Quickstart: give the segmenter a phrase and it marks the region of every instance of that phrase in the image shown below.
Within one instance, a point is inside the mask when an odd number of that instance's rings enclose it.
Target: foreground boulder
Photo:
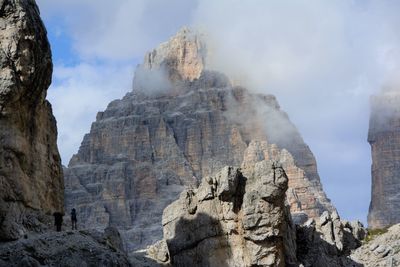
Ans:
[[[0,244],[0,266],[4,267],[19,266],[110,266],[130,266],[127,256],[124,252],[119,234],[115,229],[108,229],[103,233],[94,230],[67,232],[51,232],[26,239],[21,239],[17,241],[4,243]]]
[[[158,261],[169,261],[174,266],[285,266],[285,254],[290,257],[290,251],[294,252],[295,248],[285,247],[285,241],[293,231],[290,227],[289,211],[285,208],[284,202],[288,179],[283,169],[271,161],[262,161],[241,171],[237,168],[226,167],[216,174],[205,178],[197,189],[188,189],[183,192],[178,200],[174,202],[165,209],[163,214],[164,240],[149,249]],[[294,260],[289,257],[287,261]]]
[[[351,257],[351,252],[360,247],[367,232],[361,223],[341,220],[337,212],[324,212],[319,218],[307,220],[304,224],[293,224],[285,194],[288,187],[288,178],[283,166],[287,164],[286,152],[276,150],[276,157],[280,153],[283,164],[264,159],[269,155],[266,151],[274,146],[264,146],[264,156],[254,157],[256,149],[247,152],[248,160],[242,163],[242,168],[226,167],[216,174],[203,179],[198,188],[188,188],[182,192],[178,200],[169,205],[163,212],[163,224],[164,238],[147,249],[147,254],[162,266],[238,266],[285,266],[320,267],[363,266]]]
[[[40,18],[38,9],[34,0],[2,0],[0,4],[0,186],[0,241],[17,239],[30,231],[42,231],[45,227],[50,215],[56,211],[63,212],[63,194],[64,188],[60,158],[56,143],[57,135],[56,122],[52,114],[51,104],[46,100],[46,92],[51,82],[52,67],[50,47],[46,35],[46,31]]]

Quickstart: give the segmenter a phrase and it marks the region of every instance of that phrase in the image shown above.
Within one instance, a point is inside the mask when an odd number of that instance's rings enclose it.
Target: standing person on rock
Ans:
[[[75,230],[73,229],[77,230],[77,221],[76,210],[74,207],[71,211],[71,216],[72,230]]]
[[[63,214],[60,212],[54,212],[53,214],[55,221],[56,231],[59,232],[61,231],[61,228],[63,220]]]

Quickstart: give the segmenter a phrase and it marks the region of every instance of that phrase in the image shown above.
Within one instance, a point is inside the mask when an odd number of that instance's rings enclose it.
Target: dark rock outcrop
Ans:
[[[356,221],[350,222],[341,220],[336,212],[331,214],[324,212],[318,220],[310,219],[302,225],[297,225],[296,235],[297,233],[297,250],[296,252],[298,260],[304,266],[323,267],[327,266],[334,267],[340,267],[344,266],[361,267],[362,265],[351,258],[351,252],[362,245],[361,241],[366,237],[367,231],[360,222]]]
[[[26,239],[21,239],[17,241],[4,243],[0,244],[0,266],[4,267],[19,266],[68,266],[72,267],[79,266],[131,266],[126,255],[119,245],[122,241],[117,231],[108,228],[105,234],[94,230],[67,232],[50,232],[37,236]]]
[[[47,90],[50,84],[52,71],[51,53],[44,26],[39,16],[38,8],[33,0],[1,0],[0,5],[0,241],[17,239],[30,231],[40,231],[45,227],[50,215],[55,211],[63,212],[64,207],[63,194],[64,186],[60,158],[56,143],[57,135],[56,122],[53,116],[50,103],[45,99]]]
[[[67,209],[77,208],[81,223],[85,227],[114,225],[124,230],[124,236],[133,243],[132,249],[143,247],[161,238],[162,232],[160,221],[163,209],[178,197],[185,187],[192,186],[196,187],[203,177],[210,176],[226,165],[239,166],[251,155],[258,160],[285,160],[289,181],[289,198],[292,212],[302,217],[318,217],[324,210],[335,211],[322,189],[313,155],[288,117],[280,108],[274,96],[250,93],[246,88],[232,85],[226,75],[205,69],[205,46],[196,34],[184,29],[169,41],[145,56],[145,62],[138,67],[133,84],[133,92],[129,93],[122,99],[111,102],[104,112],[99,112],[89,134],[85,136],[78,153],[73,156],[65,173]],[[267,144],[277,144],[267,150]],[[277,152],[284,147],[286,152]]]
[[[383,228],[396,223],[400,223],[400,182],[399,178],[400,172],[400,97],[398,93],[389,90],[375,96],[371,97],[371,110],[368,140],[371,146],[372,156],[372,191],[371,200],[368,217],[368,223],[370,228]]]

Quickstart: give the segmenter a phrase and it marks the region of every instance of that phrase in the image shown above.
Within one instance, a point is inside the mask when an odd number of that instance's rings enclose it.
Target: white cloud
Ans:
[[[85,59],[98,58],[112,60],[129,60],[133,58],[142,58],[145,52],[154,47],[175,33],[184,25],[188,23],[198,1],[176,0],[163,1],[153,0],[114,0],[111,2],[107,0],[59,0],[55,1],[51,0],[37,0],[45,19],[56,18],[66,26],[68,32],[74,41],[73,46],[80,56]]]
[[[155,0],[116,0],[111,2],[104,0],[37,0],[45,18],[56,18],[60,22],[59,31],[68,33],[81,62],[79,66],[68,68],[56,66],[55,75],[61,80],[48,92],[58,120],[60,139],[60,149],[64,160],[75,152],[97,111],[103,109],[107,103],[129,91],[132,74],[130,63],[142,59],[145,52],[168,38],[184,25],[195,25],[206,32],[211,40],[211,55],[210,66],[227,73],[236,80],[240,80],[254,90],[275,94],[284,110],[289,114],[316,156],[325,188],[344,217],[354,218],[354,206],[349,207],[349,203],[356,203],[357,210],[363,209],[365,219],[369,200],[370,184],[370,161],[369,146],[366,141],[369,112],[369,96],[380,89],[385,82],[397,81],[400,68],[400,2],[387,0],[377,1],[308,1],[214,0],[189,1],[185,0],[159,1]],[[104,65],[89,63],[99,59],[105,61]],[[343,182],[350,194],[342,195]]]
[[[48,92],[48,99],[52,104],[54,114],[57,120],[58,134],[58,144],[64,166],[67,165],[69,160],[77,151],[84,135],[89,132],[91,123],[95,120],[97,112],[104,110],[109,102],[114,99],[121,98],[127,92],[131,90],[131,85],[133,70],[133,66],[112,66],[92,65],[84,63],[73,67],[55,66],[53,76],[53,84]]]

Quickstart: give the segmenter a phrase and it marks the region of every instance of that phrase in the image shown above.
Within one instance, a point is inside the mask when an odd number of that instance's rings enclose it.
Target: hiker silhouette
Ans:
[[[61,229],[63,221],[63,214],[60,212],[54,212],[53,214],[55,221],[56,231],[59,232],[61,231]]]
[[[77,230],[77,221],[76,210],[74,207],[71,211],[71,218],[72,230],[75,230],[73,229]]]

